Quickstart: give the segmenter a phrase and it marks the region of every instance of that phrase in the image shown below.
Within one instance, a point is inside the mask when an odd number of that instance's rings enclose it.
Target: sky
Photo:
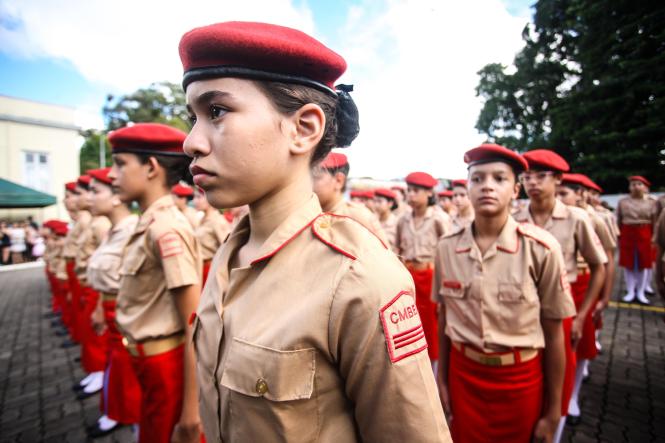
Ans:
[[[195,27],[228,20],[263,21],[297,28],[315,37],[344,57],[349,67],[338,83],[354,84],[353,96],[359,108],[361,131],[353,145],[344,151],[349,157],[352,176],[382,179],[400,178],[413,171],[426,171],[437,177],[454,178],[466,175],[463,153],[483,142],[485,137],[473,127],[483,103],[474,95],[478,72],[486,63],[499,62],[509,66],[522,45],[521,32],[531,17],[533,0],[340,0],[336,1],[292,0],[191,0],[185,3],[172,3],[155,0],[72,0],[61,2],[46,0],[0,0],[0,94],[77,108],[78,124],[84,128],[102,127],[101,109],[108,94],[121,95],[163,80],[179,83],[183,74],[176,47],[182,34]]]

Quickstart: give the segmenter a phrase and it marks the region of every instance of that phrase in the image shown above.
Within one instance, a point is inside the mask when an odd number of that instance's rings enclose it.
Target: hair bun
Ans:
[[[340,148],[345,148],[351,145],[359,133],[359,111],[353,99],[348,92],[353,92],[353,86],[340,84],[336,86],[338,100],[336,112],[337,128],[336,145]]]

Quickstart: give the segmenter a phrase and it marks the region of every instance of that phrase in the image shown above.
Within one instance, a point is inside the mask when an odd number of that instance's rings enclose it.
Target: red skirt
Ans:
[[[416,293],[416,304],[421,320],[428,346],[428,353],[431,361],[435,361],[438,359],[439,349],[437,306],[431,299],[431,293],[433,273],[433,269],[417,270],[407,267],[414,281]]]
[[[451,346],[449,365],[449,392],[453,417],[451,424],[452,439],[456,443],[487,442],[526,443],[531,441],[535,426],[542,413],[544,394],[542,360],[541,354],[528,362],[505,366],[489,366],[478,363],[466,357],[455,348]]]
[[[172,432],[179,419],[182,407],[183,396],[184,358],[184,344],[170,351],[150,357],[137,357],[131,356],[132,363],[140,385],[142,394],[140,420],[139,443],[170,443]]]
[[[113,420],[126,424],[140,423],[141,396],[141,389],[132,364],[132,358],[122,343],[122,336],[118,330],[115,321],[116,301],[104,301],[103,305],[108,337],[108,365],[105,372],[104,386],[101,398],[101,411]]]
[[[203,263],[203,270],[202,277],[203,275],[202,282],[202,288],[205,286],[211,265],[211,260],[205,260]]]
[[[619,265],[630,270],[635,269],[646,269],[651,268],[654,260],[653,250],[651,241],[652,239],[652,227],[650,224],[630,225],[620,224],[619,251]]]
[[[74,270],[75,265],[75,261],[68,259],[66,263],[66,271],[67,271],[71,300],[69,305],[70,313],[70,335],[73,341],[80,342],[81,338],[81,335],[79,330],[81,305],[80,298],[81,287]]]
[[[576,354],[578,360],[592,359],[596,358],[598,352],[595,343],[595,335],[596,327],[593,320],[593,313],[596,303],[595,301],[584,320],[582,336],[577,345]],[[571,290],[577,310],[580,308],[584,300],[586,292],[588,288],[590,279],[590,272],[578,274],[577,281],[571,284]]]
[[[87,286],[81,286],[81,297],[82,307],[81,314],[79,318],[79,328],[81,340],[81,365],[84,371],[91,373],[91,372],[104,371],[107,365],[108,350],[107,345],[107,334],[98,335],[92,325],[92,321],[91,317],[96,307],[100,296],[98,292]]]
[[[562,320],[562,325],[564,337],[564,347],[565,359],[564,378],[562,387],[561,406],[561,416],[564,417],[568,415],[568,406],[574,387],[577,359],[576,351],[572,347],[571,334],[573,317],[569,317]]]

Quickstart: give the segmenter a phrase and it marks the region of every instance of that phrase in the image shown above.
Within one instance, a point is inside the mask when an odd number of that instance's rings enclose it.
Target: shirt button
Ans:
[[[263,378],[259,378],[256,383],[256,384],[255,388],[257,393],[262,396],[267,392],[268,392],[268,387],[267,383]]]
[[[323,222],[319,223],[319,228],[324,229],[326,229],[330,227],[329,223],[325,221],[321,221]]]

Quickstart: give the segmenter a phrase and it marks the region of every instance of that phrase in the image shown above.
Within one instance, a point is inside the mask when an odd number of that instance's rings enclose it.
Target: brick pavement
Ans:
[[[42,317],[48,311],[49,295],[42,268],[21,271],[0,272],[0,398],[0,442],[86,442],[85,427],[94,423],[99,413],[97,396],[81,401],[75,399],[70,387],[84,376],[75,360],[79,347],[64,350],[60,346],[62,339],[54,335],[50,320]],[[577,427],[567,427],[563,440],[577,443],[596,442],[665,442],[665,332],[664,313],[616,305],[607,310],[602,338],[603,352],[591,365],[591,375],[581,392],[582,421]],[[131,429],[126,427],[108,437],[96,440],[101,443],[134,441]],[[655,306],[662,307],[664,303],[652,296]]]

